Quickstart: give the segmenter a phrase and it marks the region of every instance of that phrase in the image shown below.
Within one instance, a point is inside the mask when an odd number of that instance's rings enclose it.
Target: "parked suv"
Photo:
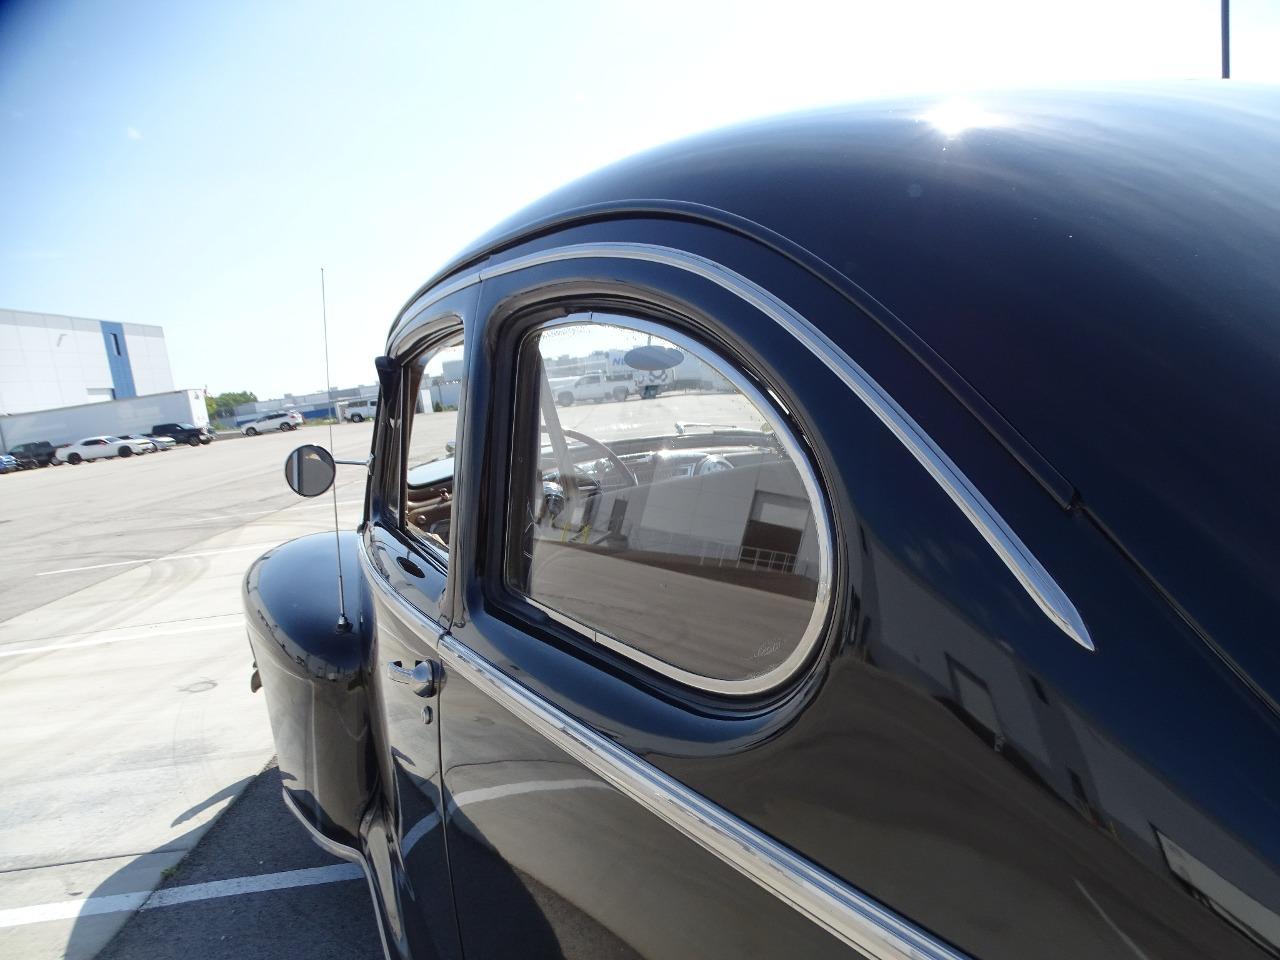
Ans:
[[[347,422],[358,423],[368,419],[375,419],[377,409],[377,399],[360,401],[353,401],[341,409],[341,418]]]
[[[56,447],[48,441],[33,441],[16,445],[9,450],[9,454],[18,460],[20,464],[44,467],[56,462]]]
[[[154,424],[148,435],[168,437],[178,443],[186,443],[192,446],[205,445],[211,442],[213,437],[208,428],[195,426],[189,423],[171,423]]]
[[[248,436],[254,436],[262,433],[276,430],[285,431],[292,431],[303,424],[303,416],[296,411],[285,411],[265,415],[244,425],[241,431]]]

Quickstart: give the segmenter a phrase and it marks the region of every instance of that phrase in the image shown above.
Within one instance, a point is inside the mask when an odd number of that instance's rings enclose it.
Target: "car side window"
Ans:
[[[442,560],[447,559],[453,494],[453,458],[464,367],[460,332],[456,337],[430,349],[409,364],[407,370],[407,406],[413,407],[406,415],[401,479],[402,528],[407,534],[426,546]]]
[[[753,693],[776,686],[797,671],[817,644],[825,617],[830,555],[827,515],[815,476],[782,417],[746,376],[705,347],[641,318],[593,313],[559,319],[525,336],[519,357],[517,419],[513,468],[506,576],[508,587],[553,617],[595,641],[683,683],[723,693]],[[557,378],[588,374],[627,386],[594,405],[565,402]]]

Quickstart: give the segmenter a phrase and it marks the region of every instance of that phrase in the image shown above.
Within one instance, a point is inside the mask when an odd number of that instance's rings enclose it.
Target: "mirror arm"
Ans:
[[[335,458],[334,463],[342,465],[368,466],[371,458],[358,459],[339,459]]]

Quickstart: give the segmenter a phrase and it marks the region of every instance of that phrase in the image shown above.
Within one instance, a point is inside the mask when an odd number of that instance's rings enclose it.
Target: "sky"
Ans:
[[[400,306],[449,258],[492,225],[561,184],[642,149],[705,130],[789,110],[910,93],[949,95],[986,88],[1219,76],[1219,0],[928,0],[756,3],[683,1],[506,3],[221,1],[217,3],[39,0],[0,2],[0,307],[164,326],[176,387],[253,391],[262,399],[324,388],[320,268],[325,270],[333,384],[342,387],[375,382],[372,363]],[[1280,1],[1233,0],[1232,73],[1238,79],[1280,82]]]

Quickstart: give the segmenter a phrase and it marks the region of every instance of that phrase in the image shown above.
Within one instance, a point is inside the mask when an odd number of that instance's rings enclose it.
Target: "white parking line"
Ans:
[[[150,892],[140,892],[57,902],[0,910],[0,928],[111,913],[146,910],[244,894],[256,893],[359,879],[363,879],[363,870],[356,864],[342,863],[328,866],[179,886]]]
[[[65,640],[55,643],[20,647],[6,646],[0,647],[0,658],[34,654],[67,649],[74,649],[156,637],[167,637],[235,628],[241,625],[243,619],[240,613],[218,618],[222,622],[214,623],[204,622],[183,626],[170,626],[166,624],[149,625],[134,632],[111,636],[82,635],[85,639],[75,640]]]
[[[280,545],[279,541],[267,541],[265,542],[184,554],[174,554],[165,556],[113,562],[38,572],[34,576],[46,576],[120,566],[143,564],[163,561],[205,557],[240,551],[255,550],[259,551]]]
[[[11,927],[104,914],[153,909],[226,897],[361,879],[365,876],[360,866],[351,862],[326,866],[178,886],[165,889],[54,902],[0,910],[0,928]],[[464,791],[453,798],[451,809],[476,803],[536,792],[582,789],[612,789],[599,780],[567,779],[532,781]],[[403,846],[405,854],[440,822],[437,814],[432,814],[420,821],[405,839]]]
[[[1148,956],[1106,913],[1081,882],[1077,878],[1074,883],[1080,891],[1111,929],[1139,960],[1149,960]]]
[[[196,523],[209,522],[220,520],[232,520],[252,516],[259,516],[267,514],[276,513],[289,508],[287,506],[266,510],[244,511],[231,515],[213,515],[204,517],[192,518],[187,519],[186,522]]]
[[[309,503],[295,504],[285,505],[267,510],[244,511],[230,515],[214,515],[196,518],[190,518],[185,522],[197,523],[238,519],[244,517],[259,516],[277,513],[298,506],[305,506]],[[364,503],[364,498],[338,501],[339,506]]]

